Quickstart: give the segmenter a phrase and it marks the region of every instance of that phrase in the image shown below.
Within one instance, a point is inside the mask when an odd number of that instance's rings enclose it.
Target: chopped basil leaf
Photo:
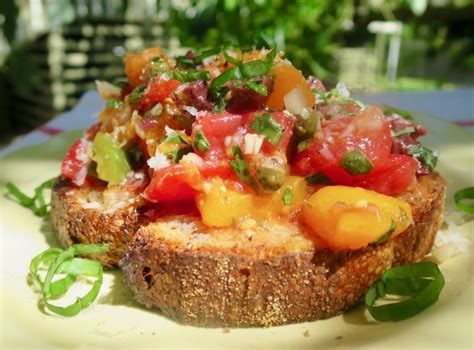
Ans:
[[[223,46],[222,51],[223,55],[226,60],[227,61],[232,64],[236,66],[237,66],[241,64],[241,62],[237,59],[228,54],[226,49]]]
[[[444,277],[436,264],[429,262],[418,262],[394,267],[386,271],[382,276],[380,280],[369,289],[365,296],[365,304],[370,314],[378,321],[398,321],[406,319],[416,315],[435,303],[438,299],[444,284]],[[393,301],[393,295],[403,296],[409,298],[401,301],[376,305],[377,301],[385,297],[390,294]]]
[[[283,127],[277,123],[271,114],[266,112],[261,116],[255,115],[255,120],[251,123],[250,127],[254,130],[259,133],[263,136],[270,142],[274,145],[278,145],[283,135],[284,131]]]
[[[218,114],[224,111],[226,106],[226,102],[224,98],[222,96],[218,96],[217,100],[214,104],[212,112],[214,114]]]
[[[297,153],[298,153],[302,152],[308,148],[311,141],[311,139],[307,139],[307,140],[302,141],[298,143],[297,148]]]
[[[220,47],[215,47],[217,48],[213,48],[206,50],[203,51],[195,57],[194,62],[196,64],[200,63],[206,58],[217,54],[220,53],[221,49]]]
[[[213,79],[210,86],[211,90],[212,90],[216,92],[226,83],[232,80],[236,80],[242,78],[242,75],[238,67],[232,67],[220,75]]]
[[[128,85],[128,81],[124,79],[120,80],[119,80],[113,83],[113,85],[121,89]]]
[[[202,70],[200,71],[191,71],[187,72],[177,71],[172,71],[166,72],[166,74],[174,79],[178,80],[181,82],[192,82],[198,80],[208,81],[211,77],[211,75],[208,71]]]
[[[246,78],[252,78],[265,75],[268,73],[267,62],[263,60],[256,60],[252,61],[246,62],[240,65],[240,73],[241,71],[243,77]]]
[[[384,105],[383,108],[385,116],[386,115],[398,115],[404,119],[411,120],[413,120],[414,119],[411,113],[407,111],[393,107],[388,105]]]
[[[162,58],[159,56],[154,57],[151,61],[153,63],[158,63],[162,61]]]
[[[44,182],[39,186],[34,189],[34,196],[30,197],[25,194],[16,186],[12,182],[7,182],[5,186],[7,190],[7,196],[14,199],[22,206],[31,210],[35,215],[40,217],[45,216],[48,212],[50,204],[45,202],[44,194],[44,190],[52,188],[55,178],[53,178]]]
[[[33,258],[30,264],[30,273],[34,280],[42,290],[43,301],[47,309],[57,314],[64,316],[73,316],[77,314],[92,303],[96,299],[103,281],[103,266],[97,261],[75,257],[78,255],[100,254],[108,251],[110,245],[104,244],[75,244],[64,250],[57,248],[51,248],[45,251]],[[58,298],[66,293],[79,276],[96,278],[87,294],[81,297],[77,297],[74,303],[67,306],[58,306],[50,303],[49,300]],[[38,272],[40,266],[44,266],[48,269],[44,281]],[[62,278],[53,280],[55,276],[60,274],[66,276]]]
[[[361,175],[369,173],[372,169],[373,165],[369,158],[360,150],[354,150],[346,153],[340,161],[339,164],[341,167],[347,171],[352,175]]]
[[[293,200],[293,194],[290,188],[287,187],[284,191],[282,198],[284,205],[287,206],[291,204]]]
[[[194,136],[194,144],[193,142],[194,147],[198,150],[204,155],[206,154],[210,147],[210,145],[207,139],[204,134],[201,130],[197,129]]]
[[[470,187],[457,191],[454,196],[454,200],[457,207],[465,212],[469,213],[474,214],[474,204],[463,203],[463,200],[468,199],[466,200],[471,200],[471,203],[474,198],[474,187]]]
[[[253,188],[255,188],[255,185],[250,176],[248,166],[243,158],[243,154],[238,146],[234,146],[232,149],[232,152],[235,158],[235,159],[230,161],[229,163],[231,167],[235,173],[239,178],[247,183]]]
[[[130,93],[129,98],[130,102],[135,103],[133,102],[138,102],[141,98],[142,97],[145,90],[145,87],[141,86],[136,88]]]
[[[403,136],[409,134],[410,134],[416,130],[411,126],[409,126],[407,127],[400,129],[402,130],[396,131],[391,130],[391,136],[394,137],[398,137]]]
[[[171,156],[171,161],[174,163],[178,163],[184,155],[193,152],[193,148],[190,146],[185,146],[187,147],[182,147],[175,151],[170,153],[166,155]]]
[[[316,88],[315,87],[312,91],[317,97],[317,103],[328,103],[328,100],[326,96],[326,93]]]
[[[427,167],[429,171],[433,171],[436,166],[438,157],[438,153],[430,149],[419,144],[418,145],[414,145],[410,147],[409,146],[408,153],[409,155],[418,160]]]
[[[122,107],[123,103],[122,101],[118,99],[113,98],[108,100],[107,101],[106,105],[109,107],[113,108],[118,109]]]
[[[325,184],[327,185],[332,184],[332,181],[325,175],[321,173],[314,173],[316,174],[307,175],[305,178],[305,179],[307,183],[312,185],[315,184]]]
[[[245,85],[245,87],[256,92],[257,93],[261,95],[266,96],[268,95],[268,91],[266,87],[262,82],[248,81]]]
[[[167,142],[178,143],[187,145],[189,143],[173,129],[166,129],[172,131],[166,131],[170,133],[169,134],[163,141],[163,142]]]
[[[395,231],[397,227],[395,222],[392,218],[390,228],[376,240],[372,243],[379,244],[385,242],[390,239],[392,235]]]
[[[186,56],[178,56],[176,59],[176,63],[178,67],[178,68],[183,70],[186,69],[193,68],[195,67],[195,63],[194,60],[191,59]]]

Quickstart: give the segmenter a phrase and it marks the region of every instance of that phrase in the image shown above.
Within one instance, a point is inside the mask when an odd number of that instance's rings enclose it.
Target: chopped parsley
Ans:
[[[130,93],[129,98],[130,102],[132,103],[137,102],[140,100],[144,93],[145,89],[145,87],[141,86],[136,88]]]
[[[332,184],[331,180],[325,175],[321,173],[313,173],[315,174],[307,175],[305,178],[306,182],[311,185],[318,184],[328,184],[326,185]]]
[[[210,147],[210,145],[208,141],[203,132],[199,129],[197,129],[194,136],[194,141],[193,146],[194,144],[195,149],[199,150],[205,156]]]
[[[259,116],[255,116],[255,120],[251,123],[250,127],[257,132],[266,138],[270,142],[274,145],[278,145],[283,135],[284,131],[283,127],[277,123],[271,114],[266,111],[263,115]]]
[[[347,171],[352,175],[361,175],[369,173],[372,169],[373,165],[369,158],[360,150],[354,150],[346,153],[340,161],[339,164],[341,167]]]
[[[433,171],[436,166],[438,158],[438,153],[430,149],[419,144],[418,145],[414,145],[409,147],[408,152],[409,155],[418,160],[427,167],[429,171]]]
[[[237,176],[242,180],[247,183],[253,188],[255,188],[255,185],[253,181],[250,176],[248,166],[244,159],[243,160],[243,155],[239,147],[235,145],[232,149],[232,152],[235,158],[235,159],[230,161],[229,163],[231,167]]]
[[[118,99],[112,98],[108,100],[107,101],[106,105],[109,107],[117,109],[121,108],[124,102]]]
[[[291,204],[293,200],[293,194],[290,188],[288,187],[284,190],[283,194],[282,199],[285,206],[291,205]]]

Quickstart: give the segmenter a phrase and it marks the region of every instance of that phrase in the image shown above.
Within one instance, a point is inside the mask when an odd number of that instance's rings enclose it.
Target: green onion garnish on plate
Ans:
[[[429,262],[418,262],[391,268],[383,274],[380,280],[369,289],[365,296],[365,304],[370,314],[378,321],[399,321],[409,318],[418,314],[436,302],[444,285],[444,277],[436,264]],[[380,299],[387,301],[394,298],[387,298],[387,295],[403,297],[401,301],[379,304]]]
[[[457,207],[465,212],[472,214],[474,213],[474,204],[468,204],[463,201],[466,200],[474,200],[474,187],[469,187],[464,189],[463,189],[456,192],[454,196],[454,200]]]
[[[90,305],[96,298],[100,290],[103,280],[103,267],[99,262],[94,260],[76,257],[78,255],[100,254],[108,251],[109,247],[107,244],[77,244],[70,246],[66,251],[59,248],[51,248],[45,251],[33,258],[30,264],[30,274],[41,289],[43,297],[43,301],[47,309],[54,313],[64,316],[73,316],[79,313],[83,309]],[[95,278],[89,291],[83,297],[77,297],[75,302],[67,306],[58,306],[50,303],[50,301],[63,296],[76,281],[77,277]],[[41,266],[47,267],[47,271],[44,281],[40,276],[39,271]],[[59,279],[53,279],[58,275],[64,276]]]

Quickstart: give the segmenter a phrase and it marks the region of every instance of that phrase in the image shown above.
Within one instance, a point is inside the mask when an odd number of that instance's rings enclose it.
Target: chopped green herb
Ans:
[[[407,127],[400,129],[402,130],[396,131],[391,130],[391,136],[394,137],[398,137],[413,133],[415,130],[413,127],[409,126]]]
[[[16,186],[12,182],[7,182],[5,186],[8,191],[6,195],[11,198],[18,202],[22,206],[31,210],[35,215],[40,217],[45,216],[48,212],[50,205],[49,203],[46,203],[44,196],[44,191],[47,189],[51,189],[55,179],[55,177],[44,182],[39,186],[34,189],[34,196],[30,197],[25,194]]]
[[[463,203],[464,200],[471,200],[471,203],[474,198],[474,187],[470,187],[457,191],[454,196],[454,200],[457,207],[465,212],[472,214],[474,214],[474,205],[472,204],[471,204]]]
[[[107,101],[106,105],[109,107],[117,109],[121,108],[124,102],[118,99],[112,98],[108,100]]]
[[[128,81],[126,79],[123,79],[119,80],[113,83],[113,85],[121,89],[128,85]]]
[[[217,100],[214,104],[212,112],[214,114],[218,114],[224,111],[226,106],[226,102],[223,96],[218,96]]]
[[[175,151],[170,153],[171,154],[167,154],[167,156],[171,156],[171,161],[174,163],[178,163],[184,155],[185,155],[194,151],[192,147],[190,146],[185,146],[187,147],[182,147]]]
[[[278,145],[283,135],[284,131],[283,127],[277,123],[271,114],[266,112],[261,116],[255,115],[255,120],[251,123],[250,127],[254,130],[262,135],[270,142],[274,145]]]
[[[404,119],[411,120],[413,120],[414,119],[411,113],[407,111],[393,107],[388,105],[384,105],[383,108],[385,116],[386,115],[398,115]]]
[[[370,288],[365,296],[365,304],[370,314],[378,321],[398,321],[406,319],[416,315],[426,309],[437,301],[444,285],[444,277],[436,264],[429,262],[418,262],[391,268],[384,273],[379,281]],[[410,297],[402,301],[375,305],[379,299],[383,299],[387,295],[392,295],[391,299],[392,301],[394,296]]]
[[[159,56],[154,57],[151,61],[153,63],[159,63],[163,61],[161,57]]]
[[[172,71],[166,72],[166,74],[174,79],[178,80],[182,82],[192,82],[197,80],[201,80],[206,81],[210,79],[212,75],[207,71],[203,70],[201,71],[190,71],[186,72],[180,71]]]
[[[354,150],[346,153],[340,161],[339,164],[342,168],[349,172],[352,175],[361,175],[369,173],[373,169],[373,165],[369,158],[360,150]]]
[[[267,62],[264,60],[253,60],[255,61],[251,61],[243,63],[239,67],[243,77],[246,78],[252,78],[265,75],[268,73]]]
[[[262,82],[248,81],[245,85],[245,87],[254,91],[261,95],[266,96],[268,95],[268,91],[266,87]]]
[[[206,58],[220,53],[221,49],[220,47],[215,47],[217,48],[213,48],[206,50],[203,51],[195,57],[194,62],[195,64],[199,64],[200,63]]]
[[[316,174],[307,175],[305,178],[306,182],[311,185],[318,184],[323,184],[328,185],[332,184],[332,181],[325,175],[321,173],[314,173]]]
[[[235,159],[230,161],[229,163],[231,167],[235,173],[239,178],[247,183],[253,188],[255,188],[255,185],[253,181],[250,176],[248,166],[243,158],[243,154],[238,146],[234,146],[232,149],[232,152],[235,158]]]
[[[241,62],[237,59],[228,54],[226,48],[223,47],[222,50],[223,55],[226,60],[227,61],[232,64],[237,66],[241,64]]]
[[[418,145],[414,145],[410,147],[409,146],[408,153],[409,155],[418,160],[427,167],[429,171],[433,171],[436,166],[438,158],[438,153],[430,149],[419,144]]]
[[[297,147],[297,151],[298,153],[302,152],[308,148],[311,141],[311,139],[307,139],[307,140],[302,141],[298,143]]]
[[[287,206],[291,204],[293,200],[293,194],[290,188],[287,187],[284,191],[282,198],[284,205]]]
[[[145,87],[141,86],[136,88],[130,93],[129,98],[129,99],[131,103],[138,102],[141,98],[142,97],[145,90]]]
[[[194,60],[191,59],[186,56],[178,56],[176,59],[176,63],[179,69],[183,70],[192,68],[193,70],[195,66],[195,64]]]
[[[390,228],[376,240],[372,243],[379,244],[385,242],[390,239],[392,235],[395,231],[397,227],[395,222],[392,218]]]
[[[232,67],[220,75],[213,79],[210,86],[211,90],[215,91],[216,92],[226,83],[232,80],[242,79],[242,75],[238,67]]]
[[[93,260],[75,257],[78,255],[100,254],[108,251],[109,247],[107,244],[76,244],[71,246],[65,251],[59,248],[51,248],[33,258],[30,264],[30,273],[34,280],[42,290],[43,301],[45,305],[50,311],[63,316],[73,316],[77,314],[92,303],[96,299],[103,281],[103,266],[98,262]],[[64,307],[58,306],[50,303],[49,300],[64,295],[79,276],[95,279],[89,292],[84,297],[78,297],[74,303]],[[47,273],[44,281],[39,274],[39,270],[42,265],[47,269]],[[65,275],[65,277],[53,281],[54,277],[59,274]]]
[[[206,154],[210,147],[210,145],[208,141],[203,132],[199,129],[197,129],[194,136],[194,144],[193,142],[194,147],[198,150],[204,155]]]

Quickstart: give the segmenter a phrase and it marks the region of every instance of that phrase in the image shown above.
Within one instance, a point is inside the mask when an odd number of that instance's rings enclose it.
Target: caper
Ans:
[[[279,189],[283,184],[285,180],[286,176],[286,167],[284,163],[278,158],[274,157],[270,157],[265,159],[262,163],[256,170],[255,175],[256,181],[260,189],[264,192],[273,192]]]

